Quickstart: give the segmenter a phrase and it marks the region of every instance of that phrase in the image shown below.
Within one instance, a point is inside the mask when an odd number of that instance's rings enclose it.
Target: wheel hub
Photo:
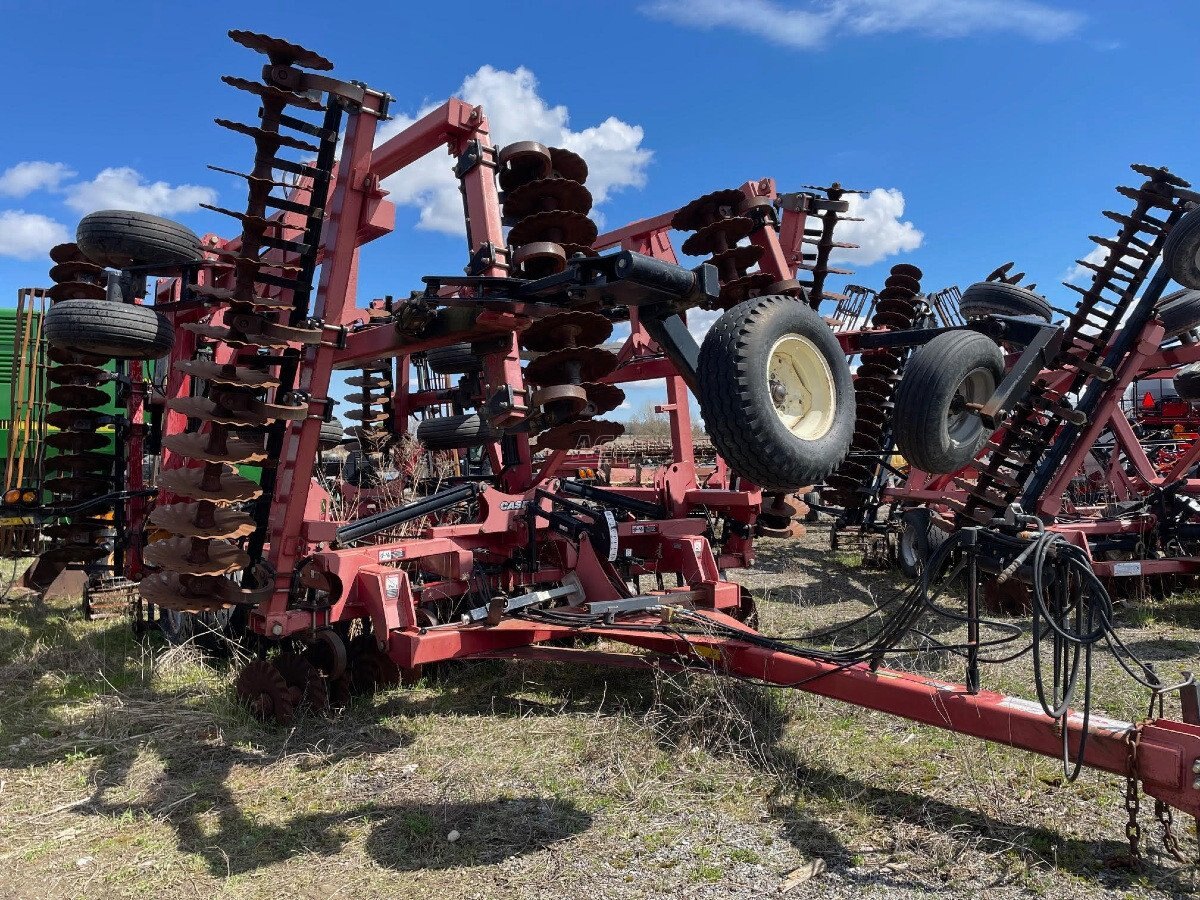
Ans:
[[[824,436],[835,421],[836,401],[832,371],[819,350],[811,340],[798,334],[788,334],[778,340],[769,354],[767,369],[767,387],[776,413],[786,428],[801,439],[814,440]]]

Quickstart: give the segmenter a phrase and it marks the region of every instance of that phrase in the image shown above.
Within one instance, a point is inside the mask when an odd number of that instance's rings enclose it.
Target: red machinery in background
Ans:
[[[313,51],[263,35],[231,31],[234,41],[270,57],[261,81],[223,79],[262,104],[256,123],[218,121],[256,144],[245,210],[220,209],[242,225],[239,237],[209,241],[195,259],[166,263],[105,257],[130,280],[126,300],[139,296],[136,277],[170,269],[178,276],[147,311],[175,326],[161,412],[132,431],[125,493],[101,497],[125,508],[126,570],[147,605],[194,615],[241,608],[260,655],[237,675],[237,694],[261,718],[290,721],[298,704],[319,710],[350,692],[417,676],[425,663],[462,657],[510,656],[695,667],[807,690],[1138,779],[1151,796],[1200,815],[1200,728],[1194,684],[1184,684],[1186,723],[1163,718],[1134,726],[1073,709],[1070,694],[1048,707],[981,690],[977,675],[983,627],[974,598],[978,573],[1013,561],[972,528],[950,548],[970,567],[965,642],[967,686],[881,668],[931,606],[929,581],[887,603],[882,630],[850,650],[813,648],[755,631],[750,594],[722,573],[753,562],[752,537],[768,493],[767,515],[789,513],[782,496],[837,471],[852,445],[863,452],[899,370],[895,339],[912,343],[921,298],[918,269],[896,266],[880,294],[881,326],[841,344],[819,315],[836,221],[848,208],[838,185],[818,193],[782,194],[769,179],[705,195],[678,210],[599,236],[589,217],[586,162],[568,150],[528,142],[493,148],[483,109],[452,99],[378,147],[374,138],[390,98],[378,91],[321,74],[333,65]],[[359,248],[391,231],[393,211],[380,182],[426,154],[447,151],[462,187],[469,256],[465,275],[429,276],[410,298],[356,305]],[[665,378],[673,457],[650,486],[602,487],[563,472],[571,451],[611,441],[622,427],[601,417],[621,403],[620,383]],[[333,420],[333,371],[352,370],[354,435],[364,467],[348,487],[319,466],[322,426]],[[408,483],[392,484],[378,474],[416,422],[415,438],[463,463],[435,484],[407,466]],[[171,241],[186,235],[130,216],[98,237],[96,220],[81,222],[79,251]],[[720,461],[702,480],[696,475],[687,392],[695,393]],[[581,635],[601,636],[650,655],[569,650],[552,643]],[[684,315],[694,307],[722,312],[700,347],[688,333]],[[141,482],[143,441],[160,454],[153,506]],[[681,251],[709,259],[692,269],[679,265],[667,233],[692,231]],[[631,327],[619,353],[602,348],[616,323]],[[411,379],[433,363],[458,384]],[[979,327],[1000,338],[1017,326],[992,316]],[[131,421],[138,422],[147,398],[131,391]],[[1105,597],[1087,596],[1106,633]],[[78,335],[58,343],[84,353],[88,340]],[[853,387],[845,353],[862,358]],[[1030,347],[1047,337],[1031,331],[1018,335]]]

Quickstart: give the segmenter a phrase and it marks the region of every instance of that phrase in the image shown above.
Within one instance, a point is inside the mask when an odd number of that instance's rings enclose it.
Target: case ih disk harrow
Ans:
[[[348,692],[415,678],[427,664],[454,658],[521,657],[689,667],[793,687],[1126,776],[1158,801],[1200,815],[1200,732],[1192,683],[1182,685],[1186,721],[1119,722],[1089,714],[1087,680],[1042,685],[1042,704],[981,690],[977,669],[995,646],[1054,644],[1055,666],[1077,664],[1113,634],[1106,594],[1082,578],[1071,548],[1010,529],[963,530],[941,555],[969,577],[965,612],[947,611],[929,580],[881,605],[879,631],[848,649],[810,647],[755,631],[751,596],[722,573],[751,564],[758,517],[787,512],[786,496],[838,470],[849,450],[873,448],[870,407],[885,401],[900,367],[889,339],[918,318],[919,272],[898,266],[880,295],[878,330],[843,346],[819,315],[836,221],[848,211],[841,186],[788,195],[766,179],[706,195],[674,211],[600,235],[588,217],[587,162],[568,150],[527,142],[494,148],[483,109],[452,99],[377,147],[376,127],[387,114],[387,94],[328,76],[330,61],[300,46],[249,32],[231,32],[235,41],[268,57],[261,80],[223,79],[260,105],[254,122],[217,121],[255,144],[245,209],[220,209],[241,227],[234,238],[198,240],[179,225],[135,214],[99,213],[81,223],[78,251],[91,262],[121,270],[118,293],[58,302],[46,328],[116,309],[139,319],[129,357],[160,355],[154,340],[173,331],[169,360],[156,376],[166,396],[144,423],[145,384],[130,375],[127,468],[121,493],[98,483],[71,483],[71,503],[120,505],[123,574],[138,582],[142,609],[209,616],[237,608],[260,655],[236,679],[239,697],[261,718],[288,722],[302,704],[316,711],[345,702]],[[380,182],[426,155],[446,152],[462,188],[469,254],[466,275],[426,276],[423,291],[358,307],[355,288],[360,247],[392,231],[393,211]],[[603,446],[623,430],[602,416],[622,402],[622,383],[666,380],[672,456],[648,486],[604,487],[578,477],[572,453]],[[945,647],[967,658],[966,686],[882,668],[883,661],[928,639],[920,622],[929,615],[950,619],[967,637]],[[1017,576],[1032,579],[1045,608],[1026,631],[979,617],[975,584],[1018,555]],[[322,448],[337,439],[330,388],[335,370],[351,370],[354,474],[343,479],[320,463]],[[688,392],[697,395],[718,459],[699,477],[691,439]],[[683,314],[694,307],[724,311],[700,347],[688,333]],[[644,654],[566,649],[560,643],[584,635],[622,643]],[[709,259],[693,269],[680,266],[667,233],[691,231],[682,249]],[[50,343],[86,354],[95,336],[68,329]],[[845,352],[865,353],[872,368],[859,374],[859,415]],[[159,459],[152,509],[141,477],[146,453]],[[1007,337],[1015,321],[988,315],[974,329]],[[1121,659],[1161,697],[1167,689],[1132,658]],[[146,274],[172,275],[143,307]],[[616,322],[631,330],[617,352],[604,348]],[[1174,200],[1162,235],[1182,210]],[[411,430],[430,453],[412,452]],[[1098,368],[1081,355],[1078,372]]]

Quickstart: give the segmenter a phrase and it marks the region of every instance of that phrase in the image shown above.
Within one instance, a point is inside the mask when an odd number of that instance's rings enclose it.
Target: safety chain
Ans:
[[[1140,859],[1141,855],[1140,847],[1141,829],[1138,819],[1140,804],[1138,784],[1138,752],[1143,726],[1139,723],[1133,729],[1129,738],[1127,762],[1127,773],[1125,807],[1128,814],[1128,821],[1126,827],[1126,834],[1129,844],[1131,856],[1135,860]]]
[[[1176,861],[1185,864],[1189,861],[1184,857],[1177,838],[1173,832],[1173,815],[1170,806],[1164,802],[1156,799],[1155,804],[1155,814],[1161,826],[1163,843],[1165,849]]]

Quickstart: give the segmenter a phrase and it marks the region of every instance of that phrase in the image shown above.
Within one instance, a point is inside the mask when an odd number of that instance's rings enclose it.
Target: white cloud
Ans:
[[[15,197],[22,197],[40,190],[56,190],[63,180],[73,177],[76,173],[63,163],[42,161],[23,161],[0,173],[0,194]]]
[[[464,81],[455,95],[472,104],[482,106],[490,122],[492,143],[497,146],[525,139],[570,149],[584,157],[590,170],[587,185],[597,204],[604,202],[612,193],[625,187],[643,187],[652,152],[642,147],[643,129],[611,116],[598,124],[576,132],[569,127],[569,111],[564,105],[551,106],[540,96],[535,75],[524,66],[509,72],[485,65]],[[420,208],[419,228],[458,235],[464,232],[462,202],[457,179],[452,175],[452,162],[444,153],[432,152],[384,181],[394,203]],[[399,115],[380,129],[379,143],[395,135],[437,106],[429,105],[411,117]]]
[[[831,253],[831,261],[867,266],[895,254],[912,251],[921,245],[924,235],[910,221],[902,221],[906,203],[903,193],[896,189],[876,188],[866,195],[846,194],[849,205],[848,216],[863,219],[839,223],[834,230],[835,242],[858,244],[857,249],[835,248]]]
[[[117,209],[134,210],[157,215],[168,215],[195,211],[198,203],[214,203],[217,193],[211,188],[190,184],[172,185],[164,181],[148,182],[141,174],[131,167],[104,168],[94,179],[65,186],[66,205],[83,214],[102,209]]]
[[[704,310],[697,308],[688,311],[687,316],[688,329],[698,343],[702,343],[707,333],[722,313],[722,310]]]
[[[69,241],[70,234],[64,225],[43,215],[16,210],[0,210],[0,255],[25,260],[31,260],[45,255],[52,246]]]
[[[1053,41],[1075,33],[1086,19],[1082,14],[1032,0],[826,0],[788,7],[773,0],[654,0],[641,8],[645,14],[677,24],[702,29],[733,28],[787,47],[805,49],[823,47],[834,34],[861,35],[915,31],[935,38],[957,38],[981,32],[1010,32],[1035,41]]]

